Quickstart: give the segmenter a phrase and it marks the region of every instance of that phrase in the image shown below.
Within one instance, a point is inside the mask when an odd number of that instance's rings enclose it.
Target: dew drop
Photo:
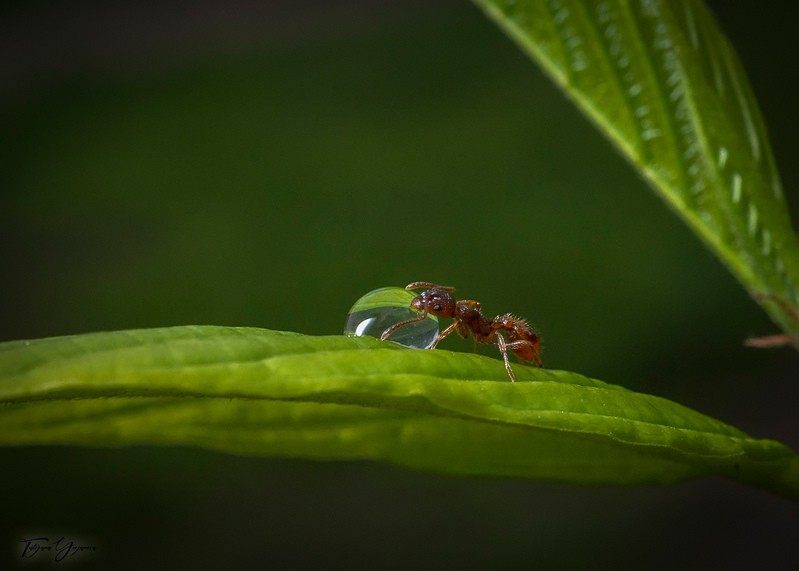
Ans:
[[[379,338],[384,331],[391,326],[402,321],[418,317],[418,313],[410,308],[411,300],[416,296],[412,293],[398,287],[386,287],[371,291],[357,300],[348,313],[344,334],[350,336],[367,336]],[[430,348],[439,332],[438,320],[432,315],[422,321],[409,324],[398,329],[391,335],[390,340],[411,348],[422,349]]]

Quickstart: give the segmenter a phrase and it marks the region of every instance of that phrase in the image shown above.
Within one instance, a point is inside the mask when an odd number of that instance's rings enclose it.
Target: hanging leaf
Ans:
[[[582,0],[475,0],[537,62],[618,147],[651,184],[721,258],[787,333],[799,333],[799,323],[791,309],[799,305],[799,243],[791,226],[779,178],[756,101],[735,52],[701,0],[603,0],[589,3]]]

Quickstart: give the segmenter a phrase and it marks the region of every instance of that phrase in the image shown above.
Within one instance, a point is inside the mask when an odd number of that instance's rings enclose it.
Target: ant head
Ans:
[[[453,317],[455,312],[456,302],[452,295],[446,291],[438,289],[428,289],[414,298],[411,303],[411,308],[419,311],[423,311],[441,317]]]

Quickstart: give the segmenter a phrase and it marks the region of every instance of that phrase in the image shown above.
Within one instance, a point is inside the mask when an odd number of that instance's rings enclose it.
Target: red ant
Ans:
[[[534,328],[525,321],[508,313],[490,320],[481,313],[481,304],[473,300],[455,300],[451,293],[456,289],[427,282],[413,282],[404,288],[409,291],[426,288],[411,301],[410,308],[422,312],[421,316],[395,324],[384,331],[381,336],[381,340],[386,340],[398,329],[411,323],[422,321],[429,314],[446,318],[453,318],[454,322],[441,332],[433,342],[431,349],[455,330],[465,339],[471,333],[474,339],[476,348],[477,343],[497,344],[502,354],[506,370],[512,382],[516,380],[507,355],[508,348],[522,361],[533,361],[538,367],[542,367],[540,338]],[[507,336],[507,341],[503,335],[503,331]]]

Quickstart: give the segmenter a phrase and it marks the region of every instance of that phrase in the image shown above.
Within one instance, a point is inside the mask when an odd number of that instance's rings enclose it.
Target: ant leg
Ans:
[[[409,324],[421,321],[425,319],[429,313],[425,310],[419,317],[400,322],[393,325],[386,329],[381,335],[380,339],[385,341],[398,329]]]
[[[437,336],[430,348],[431,349],[435,349],[438,343],[454,331],[457,327],[459,322],[455,321]]]
[[[429,282],[412,282],[404,288],[409,291],[417,289],[436,289],[441,291],[450,292],[454,292],[456,288],[452,287],[439,285]]]
[[[529,341],[525,340],[517,340],[507,344],[507,348],[514,352],[522,360],[531,360],[519,355],[519,350],[530,350],[532,355],[531,361],[532,359],[538,367],[543,367],[543,363],[541,358],[535,345]]]
[[[499,348],[502,354],[506,370],[512,382],[516,381],[515,375],[512,370],[507,353],[507,346],[504,338],[501,333],[497,332],[496,335]]]

